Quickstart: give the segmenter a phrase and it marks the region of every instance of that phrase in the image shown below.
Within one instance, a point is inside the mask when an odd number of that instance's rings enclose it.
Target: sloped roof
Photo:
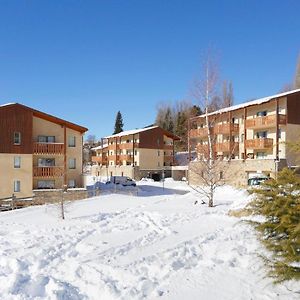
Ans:
[[[151,126],[149,127],[138,129],[124,131],[117,134],[112,135],[104,137],[105,138],[109,138],[120,137],[130,135],[137,134],[141,132],[152,130],[158,128],[160,128],[164,133],[166,135],[169,137],[173,138],[173,139],[177,140],[181,139],[179,137],[163,129],[158,126]]]
[[[66,127],[82,133],[83,133],[89,130],[88,129],[82,126],[76,124],[54,116],[40,111],[34,109],[29,107],[22,104],[16,103],[6,103],[8,104],[4,104],[0,105],[0,109],[3,108],[10,106],[16,106],[21,107],[32,112],[34,116],[57,124],[66,126]]]
[[[221,114],[227,112],[236,110],[241,109],[246,107],[260,104],[268,102],[277,98],[283,97],[286,96],[300,92],[300,89],[296,89],[291,91],[273,95],[267,97],[261,98],[243,103],[232,106],[215,111],[208,114],[210,117],[210,115]],[[193,119],[200,118],[205,116],[203,113],[202,115],[192,118]]]

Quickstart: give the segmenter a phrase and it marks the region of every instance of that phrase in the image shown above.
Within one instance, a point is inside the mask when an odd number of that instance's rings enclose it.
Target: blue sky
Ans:
[[[112,133],[117,110],[122,112],[125,125],[124,129],[133,129],[153,123],[157,103],[164,101],[170,102],[190,98],[190,90],[194,79],[200,72],[202,54],[211,45],[217,50],[222,78],[232,80],[234,87],[235,103],[276,93],[293,78],[297,57],[300,52],[300,0],[276,1],[237,1],[196,1],[156,0],[99,1],[59,0],[44,1],[0,0],[0,103],[18,102],[88,127],[91,133],[99,137]]]

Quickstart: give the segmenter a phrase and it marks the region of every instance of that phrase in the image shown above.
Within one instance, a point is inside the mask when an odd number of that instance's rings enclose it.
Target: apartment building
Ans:
[[[13,193],[18,197],[24,197],[31,196],[34,189],[47,189],[62,188],[64,184],[70,187],[82,187],[82,143],[83,135],[88,129],[83,127],[31,108],[17,103],[8,103],[10,104],[0,105],[0,198],[11,196]]]
[[[213,135],[213,146],[214,158],[223,160],[226,165],[225,180],[229,183],[239,186],[246,185],[248,177],[256,173],[262,173],[275,177],[278,170],[286,166],[291,167],[295,167],[299,165],[299,158],[297,154],[289,150],[286,143],[300,139],[300,89],[251,101],[213,112],[209,114],[210,129]],[[203,115],[190,119],[189,140],[189,151],[196,150],[198,155],[196,160],[190,162],[190,167],[189,177],[191,184],[197,184],[197,175],[192,170],[198,160],[205,158],[208,148],[208,132],[205,120],[205,116]]]
[[[137,179],[147,176],[157,179],[161,177],[163,171],[174,165],[174,142],[180,139],[171,133],[157,126],[152,126],[146,128],[121,132],[121,133],[109,136],[103,138],[100,146],[95,148],[96,156],[92,156],[92,161],[97,164],[92,169],[92,174],[95,176],[113,176],[117,175],[122,176],[126,176]]]

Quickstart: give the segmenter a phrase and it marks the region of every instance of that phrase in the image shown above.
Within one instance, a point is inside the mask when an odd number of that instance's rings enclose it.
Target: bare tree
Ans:
[[[216,159],[214,146],[215,142],[215,137],[213,133],[213,127],[214,119],[209,113],[209,109],[217,95],[219,73],[215,57],[213,56],[210,50],[203,61],[201,77],[195,81],[193,92],[194,97],[198,100],[204,112],[205,127],[207,131],[207,144],[197,146],[201,148],[199,152],[201,153],[198,159],[198,165],[193,163],[193,172],[201,179],[199,187],[200,191],[208,200],[208,206],[211,207],[214,205],[214,195],[216,187],[223,182],[222,170],[220,170],[219,161]]]
[[[225,80],[223,81],[222,94],[222,106],[223,108],[232,106],[234,101],[233,90],[233,86],[231,80],[229,83]]]
[[[294,82],[294,87],[295,89],[299,89],[300,87],[300,55],[299,53],[298,61],[296,69],[296,72]]]
[[[286,85],[285,83],[279,91],[279,93],[289,92],[290,91],[294,89],[294,88],[293,84],[289,83],[286,83]]]

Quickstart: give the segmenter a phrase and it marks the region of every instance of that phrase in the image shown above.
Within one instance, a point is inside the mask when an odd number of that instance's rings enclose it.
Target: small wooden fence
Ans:
[[[0,211],[5,211],[17,209],[33,205],[35,205],[34,198],[34,196],[22,198],[17,198],[13,193],[11,197],[4,198],[0,198]]]

